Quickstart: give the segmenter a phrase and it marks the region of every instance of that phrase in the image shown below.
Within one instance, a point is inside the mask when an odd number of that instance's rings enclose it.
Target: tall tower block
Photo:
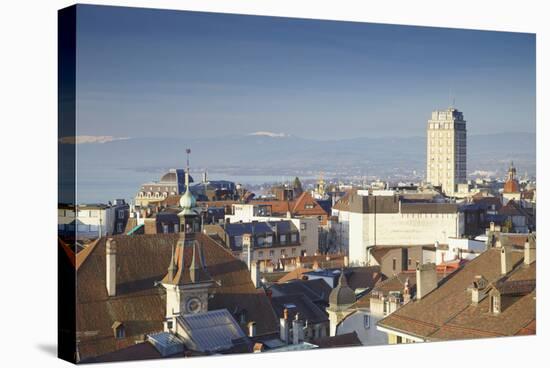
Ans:
[[[456,190],[456,185],[462,183],[466,183],[466,152],[467,148],[466,135],[466,122],[463,117],[463,113],[452,107],[445,110],[437,110],[432,112],[431,118],[428,122],[427,127],[427,181],[433,185],[442,187],[443,192],[448,195],[452,195]]]

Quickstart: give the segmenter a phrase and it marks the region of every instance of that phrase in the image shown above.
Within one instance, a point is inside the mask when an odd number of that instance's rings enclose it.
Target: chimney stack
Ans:
[[[417,286],[416,299],[420,300],[426,296],[430,292],[437,288],[437,279],[436,268],[435,263],[428,263],[417,266],[416,273]]]
[[[116,257],[117,250],[116,241],[111,238],[109,238],[106,243],[106,285],[108,296],[116,296],[116,272],[117,268]]]
[[[248,336],[251,337],[255,337],[256,335],[256,322],[252,321],[248,323]]]
[[[473,283],[471,291],[472,300],[472,304],[477,305],[485,296],[487,291],[488,281],[481,275],[476,275],[476,276]]]
[[[248,269],[251,271],[252,261],[252,247],[253,249],[252,240],[252,234],[246,233],[242,235],[242,246],[243,250],[247,249],[247,261],[246,259]]]
[[[349,258],[346,254],[344,257],[344,266],[345,268],[349,267]]]
[[[280,320],[280,338],[283,342],[288,344],[289,342],[289,327],[288,314],[288,310],[285,308],[283,312],[283,316]]]
[[[525,246],[524,251],[524,264],[529,265],[536,261],[536,244],[534,239],[532,235],[530,233],[527,240],[524,245]]]
[[[261,286],[261,279],[259,261],[253,261],[251,265],[250,274],[251,274],[251,278],[253,283],[256,288],[260,288]]]
[[[296,317],[292,322],[292,344],[296,345],[302,342],[303,342],[304,338],[304,329],[303,322],[299,319],[299,315],[297,314],[296,313]]]
[[[500,248],[501,260],[501,274],[504,275],[508,274],[512,269],[512,260],[510,247],[506,246],[504,246]]]

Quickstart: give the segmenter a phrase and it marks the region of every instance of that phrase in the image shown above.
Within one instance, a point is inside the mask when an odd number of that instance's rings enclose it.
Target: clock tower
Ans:
[[[202,247],[198,240],[194,239],[186,239],[186,233],[182,232],[176,246],[172,248],[172,254],[169,266],[165,277],[161,282],[166,291],[166,314],[165,331],[173,331],[176,327],[176,318],[181,315],[199,313],[203,313],[208,311],[208,291],[214,282],[206,269]]]

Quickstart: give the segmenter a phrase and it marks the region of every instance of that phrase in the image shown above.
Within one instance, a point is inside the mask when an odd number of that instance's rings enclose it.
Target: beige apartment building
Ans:
[[[427,126],[427,181],[435,186],[441,186],[444,193],[448,195],[452,195],[456,192],[457,184],[466,183],[466,122],[463,117],[463,113],[452,107],[445,110],[439,110],[433,111]]]

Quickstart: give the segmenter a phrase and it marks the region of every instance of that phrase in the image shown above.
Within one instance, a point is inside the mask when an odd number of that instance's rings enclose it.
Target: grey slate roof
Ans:
[[[231,348],[234,344],[234,340],[242,339],[246,337],[236,321],[227,309],[209,311],[204,313],[182,315],[177,318],[177,322],[184,328],[189,337],[185,344],[190,348],[197,351],[206,352],[215,352],[225,350]]]

